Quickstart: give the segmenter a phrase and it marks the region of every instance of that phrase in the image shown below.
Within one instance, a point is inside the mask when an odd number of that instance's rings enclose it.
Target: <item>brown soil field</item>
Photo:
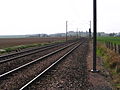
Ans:
[[[0,38],[0,49],[14,46],[21,45],[32,44],[34,44],[37,43],[35,44],[40,43],[49,43],[60,40],[65,40],[65,38],[63,37],[57,37],[53,38],[55,37],[52,37],[48,38]]]

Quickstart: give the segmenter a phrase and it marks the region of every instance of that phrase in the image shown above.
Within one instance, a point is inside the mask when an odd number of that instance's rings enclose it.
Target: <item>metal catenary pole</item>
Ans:
[[[76,34],[77,32],[77,40],[78,38],[78,27],[77,30]]]
[[[97,0],[93,0],[93,32],[94,30],[93,35],[93,69],[90,71],[94,72],[98,72],[98,70],[96,68],[96,48],[97,42],[96,44],[97,31]]]
[[[67,20],[66,22],[66,42],[67,40],[67,32],[68,24],[67,26],[68,22]]]

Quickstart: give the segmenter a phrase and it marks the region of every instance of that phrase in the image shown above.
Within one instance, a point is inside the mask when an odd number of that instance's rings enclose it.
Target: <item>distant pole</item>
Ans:
[[[90,24],[89,33],[89,38],[91,38],[91,22],[90,20]]]
[[[77,39],[78,37],[78,27],[77,29]]]
[[[90,22],[90,29],[91,27],[91,20]]]
[[[91,71],[95,73],[95,72],[99,72],[98,71],[96,68],[96,48],[97,42],[96,44],[97,31],[97,0],[93,0],[93,32],[94,30],[93,35],[93,69]]]
[[[88,32],[86,30],[86,38],[88,36]]]
[[[68,24],[67,26],[68,22],[67,20],[66,22],[66,42],[67,40],[67,34]]]
[[[80,34],[80,30],[79,33],[79,38],[81,35]]]

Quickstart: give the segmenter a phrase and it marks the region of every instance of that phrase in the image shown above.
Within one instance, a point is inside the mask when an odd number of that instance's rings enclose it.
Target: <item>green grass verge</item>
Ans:
[[[119,62],[120,64],[120,62],[117,57],[116,59],[117,56],[114,55],[116,54],[109,55],[112,53],[109,53],[105,47],[97,47],[97,56],[102,57],[104,61],[103,62],[105,67],[111,70],[112,72],[112,74],[119,74],[120,72],[120,68],[117,68],[116,70],[116,68],[118,64]]]
[[[101,57],[105,60],[103,61],[104,67],[109,68],[109,62],[108,61],[110,57],[108,56],[105,48],[97,47],[97,56]]]
[[[101,43],[99,43],[97,47],[97,56],[98,56],[103,58],[103,65],[106,69],[110,71],[110,75],[111,74],[113,78],[112,83],[113,81],[113,86],[117,87],[115,88],[120,88],[120,67],[119,63],[120,63],[119,59],[119,55],[118,55],[113,52],[109,50]]]
[[[97,37],[97,41],[102,42],[103,42],[103,43],[107,41],[115,43],[120,45],[120,37]]]

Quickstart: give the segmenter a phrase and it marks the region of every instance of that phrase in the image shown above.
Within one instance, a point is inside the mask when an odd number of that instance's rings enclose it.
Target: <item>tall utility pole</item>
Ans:
[[[95,72],[99,72],[98,71],[96,68],[96,45],[98,44],[96,44],[97,30],[97,0],[93,0],[93,32],[94,30],[93,35],[93,69],[91,71],[95,73]]]
[[[89,38],[91,38],[91,22],[90,20],[90,24],[89,33]]]
[[[67,40],[67,34],[68,24],[67,26],[68,22],[67,20],[66,22],[66,42]]]
[[[78,27],[76,33],[77,35],[77,39],[78,37]]]
[[[79,32],[79,37],[81,37],[80,30]]]

